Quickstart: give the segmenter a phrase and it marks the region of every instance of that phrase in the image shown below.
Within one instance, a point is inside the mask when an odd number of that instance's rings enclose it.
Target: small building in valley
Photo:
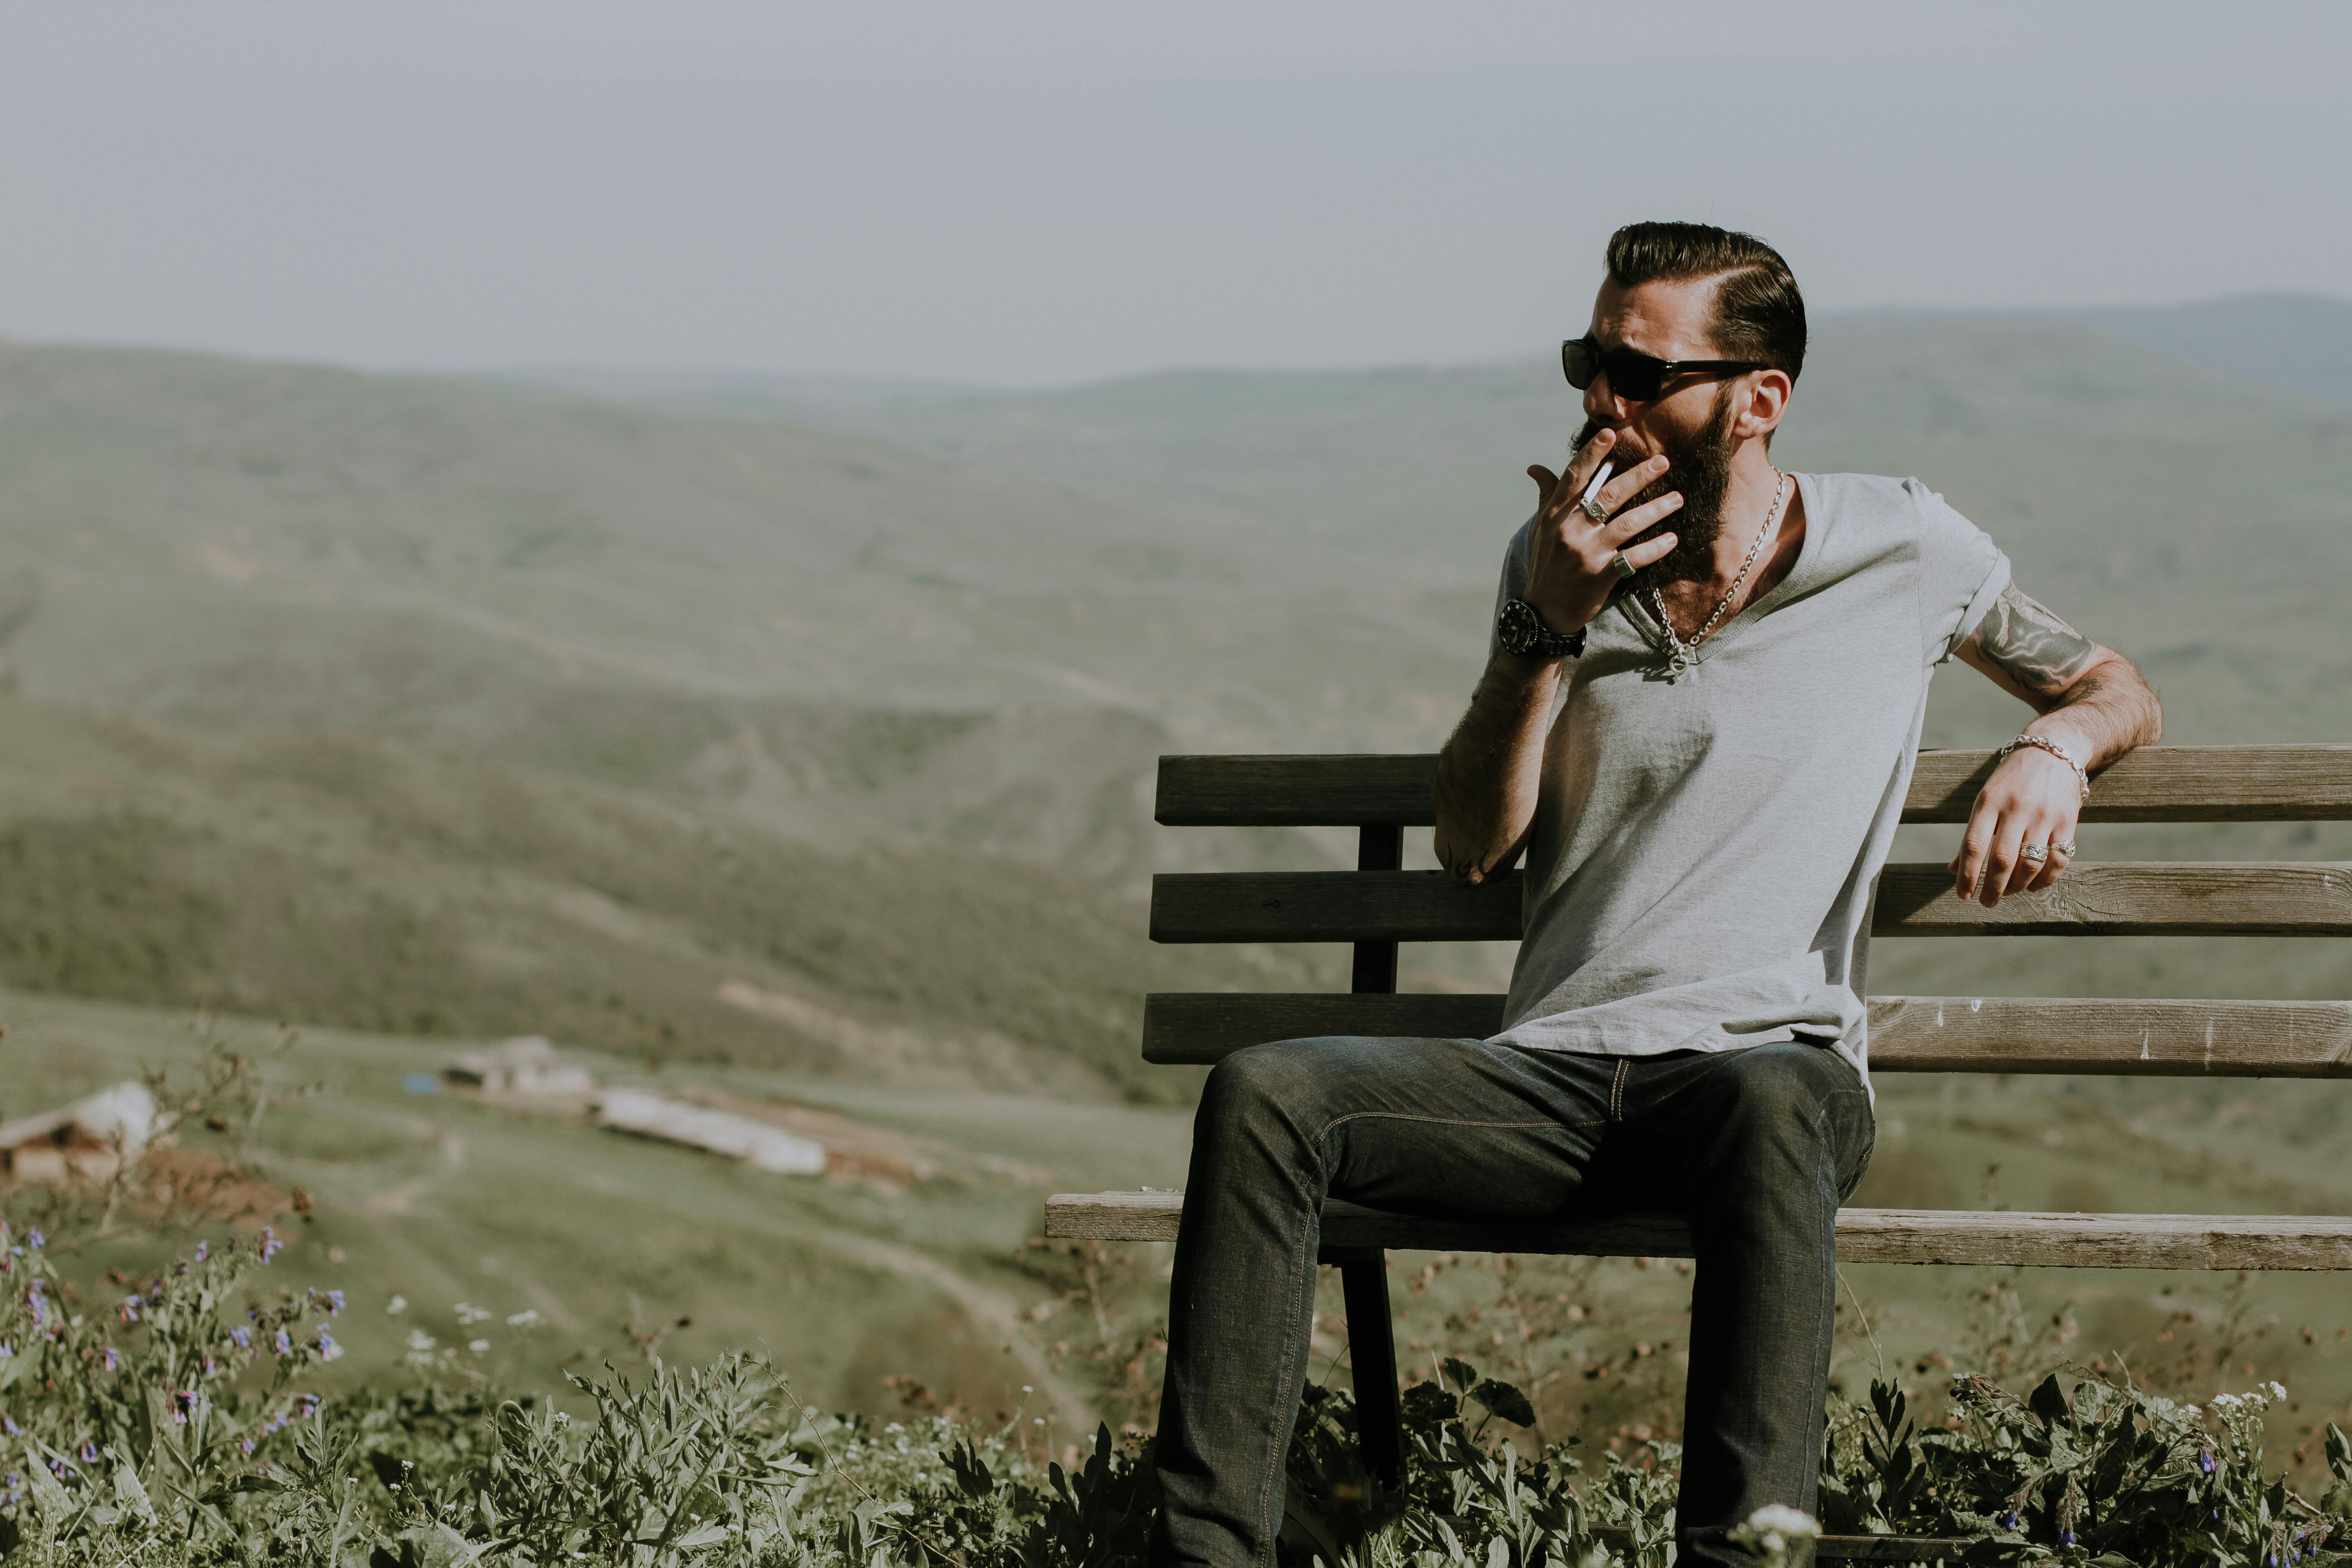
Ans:
[[[745,1161],[756,1169],[792,1174],[823,1174],[826,1169],[826,1150],[822,1143],[746,1116],[677,1100],[638,1089],[614,1089],[604,1092],[595,1109],[599,1123],[618,1131],[692,1146]]]
[[[122,1082],[54,1110],[0,1124],[0,1162],[12,1182],[62,1183],[71,1181],[102,1182],[111,1178],[123,1164],[139,1161],[156,1131],[156,1105],[143,1083]]]
[[[585,1100],[595,1093],[594,1080],[586,1068],[564,1060],[547,1037],[533,1036],[510,1038],[489,1049],[459,1055],[445,1068],[444,1077],[452,1083],[478,1089],[488,1094],[536,1098]]]

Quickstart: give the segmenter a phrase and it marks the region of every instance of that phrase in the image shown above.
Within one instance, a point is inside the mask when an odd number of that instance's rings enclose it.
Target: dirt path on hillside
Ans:
[[[438,1168],[369,1198],[360,1198],[353,1206],[393,1216],[421,1218],[419,1201],[467,1165],[508,1165],[561,1178],[592,1194],[634,1199],[698,1222],[711,1222],[825,1251],[860,1267],[921,1282],[953,1303],[977,1328],[1008,1346],[1025,1380],[1048,1400],[1057,1425],[1082,1446],[1098,1420],[1088,1403],[1057,1375],[1036,1343],[1024,1331],[1022,1307],[1013,1297],[962,1274],[948,1264],[917,1248],[854,1232],[783,1219],[723,1191],[698,1194],[696,1202],[684,1202],[614,1174],[562,1158],[539,1158],[479,1141],[469,1145],[423,1119],[350,1105],[370,1120],[434,1132],[442,1158]],[[714,1200],[724,1202],[724,1214],[714,1207]]]

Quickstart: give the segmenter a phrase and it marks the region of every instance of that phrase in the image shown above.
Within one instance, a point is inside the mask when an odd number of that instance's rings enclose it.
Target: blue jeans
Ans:
[[[1321,1205],[1327,1195],[1396,1213],[1511,1222],[1613,1212],[1686,1213],[1696,1257],[1677,1535],[1682,1563],[1742,1563],[1721,1537],[1765,1503],[1813,1508],[1835,1302],[1834,1214],[1866,1166],[1875,1130],[1867,1093],[1853,1067],[1827,1047],[1784,1042],[1725,1052],[1618,1058],[1533,1050],[1474,1040],[1329,1037],[1283,1041],[1237,1051],[1213,1070],[1200,1105],[1171,1290],[1170,1343],[1156,1458],[1164,1503],[1152,1546],[1155,1564],[1270,1565],[1284,1509],[1284,1462],[1307,1370]]]

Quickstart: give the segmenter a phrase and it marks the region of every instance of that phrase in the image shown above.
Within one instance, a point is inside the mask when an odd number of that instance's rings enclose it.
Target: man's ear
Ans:
[[[1730,433],[1739,442],[1766,437],[1775,430],[1784,416],[1794,386],[1791,379],[1784,370],[1769,368],[1744,375],[1745,385]]]

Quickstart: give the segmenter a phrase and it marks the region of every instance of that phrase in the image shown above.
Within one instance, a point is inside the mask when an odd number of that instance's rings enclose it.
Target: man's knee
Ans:
[[[1740,1051],[1728,1065],[1721,1130],[1733,1140],[1762,1142],[1790,1152],[1819,1150],[1839,1159],[1857,1153],[1847,1146],[1866,1140],[1870,1115],[1867,1092],[1852,1065],[1830,1047],[1798,1042],[1780,1042]]]
[[[1313,1118],[1313,1109],[1337,1064],[1339,1039],[1300,1038],[1249,1047],[1223,1058],[1211,1071],[1200,1102],[1199,1123],[1202,1130],[1267,1124],[1294,1126]]]

